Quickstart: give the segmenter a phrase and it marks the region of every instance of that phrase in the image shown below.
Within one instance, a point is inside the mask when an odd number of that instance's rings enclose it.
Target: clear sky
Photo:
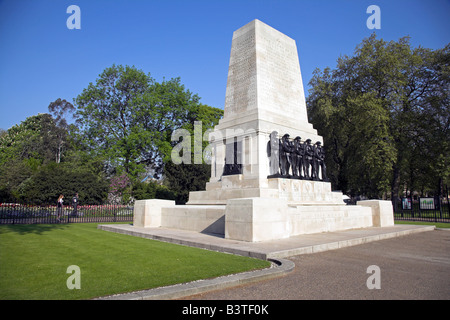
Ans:
[[[201,97],[201,103],[220,108],[224,106],[229,57],[233,31],[253,20],[258,19],[296,40],[306,96],[309,81],[315,68],[335,67],[337,58],[341,55],[351,55],[358,44],[375,31],[379,38],[389,41],[410,35],[413,47],[421,46],[434,49],[443,48],[450,40],[450,0],[239,0],[4,0],[0,0],[0,128],[7,129],[31,116],[48,111],[48,104],[60,97],[71,102],[90,82],[94,83],[102,71],[113,64],[132,65],[148,73],[158,81],[178,77],[187,88]],[[381,13],[381,30],[367,29],[366,22],[371,15],[365,12],[371,4],[379,6]],[[81,29],[68,30],[66,22],[71,15],[65,12],[70,5],[77,5],[81,10]]]

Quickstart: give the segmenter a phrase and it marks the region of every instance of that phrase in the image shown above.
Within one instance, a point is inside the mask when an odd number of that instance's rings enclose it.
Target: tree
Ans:
[[[178,78],[173,79],[159,83],[155,81],[148,75],[134,67],[113,65],[102,73],[97,80],[95,85],[91,83],[75,100],[77,108],[76,116],[86,145],[92,146],[92,151],[99,153],[105,157],[114,171],[118,172],[122,170],[134,180],[138,180],[146,170],[154,170],[156,177],[162,174],[164,159],[169,157],[172,144],[170,140],[172,131],[183,126],[188,121],[188,117],[199,105],[199,97],[187,90]]]
[[[75,142],[67,131],[70,126],[56,125],[58,123],[63,123],[62,119],[56,120],[49,114],[39,114],[28,118],[20,124],[14,126],[1,135],[0,142],[0,202],[10,202],[21,201],[29,203],[42,203],[55,200],[60,193],[66,194],[72,194],[77,190],[80,194],[80,200],[92,203],[102,203],[101,199],[106,198],[107,183],[103,173],[103,164],[101,159],[92,157],[82,150],[76,148]],[[64,157],[61,149],[54,148],[59,145],[64,147]],[[106,192],[104,188],[106,182]]]
[[[47,163],[53,159],[51,151],[43,138],[44,129],[51,121],[51,116],[47,114],[40,114],[30,117],[21,123],[12,127],[2,134],[0,141],[0,183],[1,197],[0,201],[14,201],[19,194],[18,189],[22,183],[38,170],[43,163]]]
[[[415,188],[421,185],[437,184],[437,180],[448,181],[448,170],[443,169],[450,159],[447,142],[449,130],[449,110],[448,95],[450,47],[434,51],[422,47],[411,49],[408,36],[397,41],[386,42],[372,34],[356,48],[354,56],[350,57],[346,56],[339,58],[336,70],[326,68],[323,72],[316,70],[310,84],[312,88],[307,100],[310,120],[324,137],[325,146],[328,156],[327,162],[333,185],[347,193],[378,197],[389,192],[395,201],[400,194],[400,187],[406,183]],[[430,162],[430,156],[439,160]],[[420,170],[423,174],[417,175]]]
[[[209,180],[211,175],[211,165],[206,163],[202,156],[202,163],[176,164],[168,159],[165,164],[164,175],[168,185],[176,194],[175,200],[179,204],[183,204],[188,201],[189,191],[195,191],[204,190],[206,184]],[[188,122],[182,127],[190,132],[191,142],[191,159],[193,159],[195,150],[194,143],[200,143],[194,139],[194,124],[201,125],[201,136],[203,137],[208,129],[212,129],[216,126],[223,115],[223,110],[200,104],[198,108],[192,109],[188,116]],[[208,141],[202,141],[202,152],[206,148],[209,143]]]
[[[109,177],[118,177],[124,174],[131,179],[131,183],[136,186],[151,173],[152,177],[159,178],[164,174],[170,189],[179,194],[180,199],[186,199],[186,194],[193,188],[198,188],[196,183],[184,183],[194,177],[199,184],[204,186],[209,176],[209,165],[202,164],[186,168],[174,166],[171,162],[171,150],[177,143],[171,140],[173,131],[183,128],[193,133],[195,121],[202,121],[203,132],[215,125],[223,114],[222,110],[200,104],[199,96],[186,89],[179,78],[157,82],[148,75],[134,67],[113,66],[104,70],[95,83],[90,85],[75,99],[77,123],[80,128],[79,135],[84,142],[84,146],[92,152],[104,158],[109,172]],[[140,195],[148,193],[140,188],[131,188]],[[169,193],[165,193],[167,197],[174,197]],[[203,148],[208,144],[204,141]]]
[[[133,185],[132,195],[135,200],[155,199],[160,199],[175,200],[176,196],[175,192],[168,187],[164,185],[162,185],[155,181],[151,181],[147,182],[138,182]]]
[[[30,175],[19,187],[15,196],[20,201],[36,204],[54,204],[61,193],[68,199],[76,193],[79,193],[80,203],[85,204],[103,204],[107,197],[108,189],[108,181],[101,175],[96,174],[87,168],[80,166],[76,167],[67,163],[62,163],[58,164],[54,162],[44,166],[34,174]]]
[[[104,156],[115,167],[120,166],[128,173],[135,174],[138,158],[149,143],[149,134],[139,122],[143,112],[132,103],[145,92],[153,81],[151,77],[133,67],[114,66],[105,69],[94,84],[90,83],[88,87],[75,99],[77,110],[75,115],[85,144],[92,152]]]
[[[56,163],[60,163],[64,148],[67,143],[68,134],[71,127],[67,122],[65,115],[66,114],[75,112],[75,107],[69,102],[62,100],[60,98],[50,103],[48,107],[49,112],[54,116],[54,129],[47,132],[51,132],[50,144],[55,151],[55,159]]]

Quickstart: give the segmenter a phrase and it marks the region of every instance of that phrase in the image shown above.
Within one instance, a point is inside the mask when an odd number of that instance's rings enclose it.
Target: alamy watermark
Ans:
[[[75,5],[69,5],[71,6],[67,7],[66,13],[71,14],[67,19],[66,21],[66,25],[68,29],[81,29],[81,11],[79,6]]]
[[[194,131],[193,142],[191,133],[186,129],[177,129],[171,134],[171,142],[178,142],[173,148],[171,152],[171,159],[174,164],[192,164],[192,144],[193,146],[193,164],[203,164],[201,163],[211,164],[213,155],[215,155],[214,147],[218,144],[230,145],[237,143],[242,145],[239,154],[234,163],[239,164],[254,164],[250,156],[245,157],[245,154],[250,152],[251,148],[257,148],[255,147],[257,133],[255,129],[250,128],[245,130],[240,128],[228,129],[222,131],[218,130],[214,131],[210,129],[206,130],[202,135],[202,121],[194,121]],[[226,156],[230,159],[234,158],[233,153],[233,148],[227,150]],[[203,150],[203,141],[211,142]],[[253,161],[257,161],[256,157]]]
[[[381,289],[381,271],[378,265],[371,265],[367,268],[366,273],[371,274],[368,278],[366,282],[366,285],[369,290],[376,289]]]
[[[66,273],[71,274],[68,278],[66,282],[66,284],[67,288],[71,290],[74,289],[81,289],[81,271],[79,266],[75,265],[71,265],[67,268]]]
[[[368,29],[381,29],[381,10],[379,6],[375,5],[371,5],[367,8],[366,12],[367,14],[371,14],[368,18],[366,22],[366,25]]]

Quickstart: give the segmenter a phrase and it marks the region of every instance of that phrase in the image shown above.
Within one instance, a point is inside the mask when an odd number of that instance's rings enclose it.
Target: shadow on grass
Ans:
[[[35,234],[40,235],[47,232],[54,230],[63,230],[68,228],[70,226],[67,224],[4,224],[0,226],[0,234],[9,232],[13,232],[21,235],[28,234]]]

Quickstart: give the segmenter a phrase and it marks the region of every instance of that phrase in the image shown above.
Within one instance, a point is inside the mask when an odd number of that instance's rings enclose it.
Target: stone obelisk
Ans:
[[[289,133],[292,139],[299,136],[304,140],[309,139],[323,143],[322,138],[308,121],[302,78],[296,44],[294,40],[259,20],[254,20],[233,33],[223,117],[210,135],[212,153],[211,178],[204,193],[191,193],[189,204],[224,204],[227,199],[240,197],[259,196],[274,197],[273,190],[265,190],[270,186],[267,178],[270,174],[269,160],[267,154],[267,143],[272,132]]]
[[[234,32],[232,42],[227,83],[224,113],[224,117],[219,126],[223,127],[232,126],[251,121],[256,125],[267,122],[271,125],[297,130],[302,130],[309,134],[317,134],[308,122],[306,106],[297,48],[295,41],[282,33],[258,20],[254,20]]]
[[[293,137],[300,136],[305,140],[309,138],[314,142],[319,141],[323,142],[322,138],[308,121],[302,78],[296,44],[294,40],[264,23],[258,20],[254,20],[233,33],[223,118],[215,129],[221,137],[226,138],[226,144],[230,145],[234,139],[240,142],[241,155],[238,159],[242,164],[243,179],[265,179],[269,173],[266,145],[271,132],[288,133]],[[220,143],[215,145],[218,153],[215,161],[221,164],[215,168],[212,177],[212,182],[219,180],[222,174],[221,169],[222,163],[231,149],[220,151]]]

